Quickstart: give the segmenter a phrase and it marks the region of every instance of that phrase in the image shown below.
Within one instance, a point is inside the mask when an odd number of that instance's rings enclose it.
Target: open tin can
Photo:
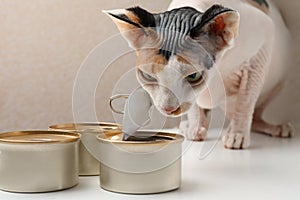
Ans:
[[[62,131],[71,133],[73,132],[81,134],[85,134],[88,132],[96,137],[99,133],[106,132],[106,131],[115,132],[120,132],[121,128],[121,125],[113,123],[104,122],[101,122],[97,123],[73,123],[61,124],[53,125],[49,126],[48,130]],[[79,175],[82,176],[86,176],[99,175],[99,161],[94,158],[88,151],[80,141],[79,146]]]
[[[22,131],[18,132],[9,132],[0,134],[0,189],[3,190],[13,192],[46,192],[60,190],[72,187],[78,184],[78,143],[80,138],[80,134],[54,131]]]
[[[96,140],[86,135],[82,138],[85,144],[88,143],[90,149],[97,159],[101,161],[100,168],[100,185],[103,189],[115,192],[133,194],[144,194],[159,193],[174,190],[180,187],[181,179],[181,145],[184,139],[182,135],[172,133],[145,131],[138,131],[138,135],[143,135],[147,136],[152,135],[148,138],[138,139],[134,141],[122,141],[122,132],[106,132],[98,135]]]

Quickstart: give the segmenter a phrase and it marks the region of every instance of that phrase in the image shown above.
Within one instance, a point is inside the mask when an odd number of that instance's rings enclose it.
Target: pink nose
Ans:
[[[177,108],[173,107],[163,107],[165,108],[161,108],[168,114],[171,114],[177,110]]]

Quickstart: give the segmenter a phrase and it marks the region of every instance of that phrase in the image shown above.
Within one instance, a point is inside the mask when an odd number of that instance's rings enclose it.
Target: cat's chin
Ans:
[[[174,118],[179,117],[185,114],[187,112],[185,112],[181,113],[183,112],[178,113],[174,113],[168,114],[170,113],[165,113],[164,111],[160,111],[161,114],[167,117],[171,117]]]
[[[175,118],[180,117],[186,113],[173,114],[169,114],[162,111],[159,112],[166,117],[168,117]]]
[[[186,102],[186,103],[181,104],[181,106],[180,106],[174,111],[170,113],[168,113],[160,109],[158,109],[162,115],[166,116],[167,117],[175,117],[173,118],[179,117],[186,114],[187,112],[190,108],[191,104]]]

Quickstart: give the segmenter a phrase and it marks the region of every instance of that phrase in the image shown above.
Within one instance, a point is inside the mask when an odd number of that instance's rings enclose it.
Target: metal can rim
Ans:
[[[57,124],[49,126],[49,130],[54,130],[68,132],[80,132],[84,131],[84,129],[82,130],[80,129],[76,129],[76,126],[80,127],[89,126],[95,126],[96,128],[99,127],[99,130],[107,131],[112,130],[118,130],[122,129],[122,126],[120,124],[109,122],[82,122],[80,123],[73,123]],[[97,129],[94,130],[97,131]]]
[[[35,144],[54,143],[70,143],[78,141],[80,138],[80,134],[71,132],[56,131],[48,130],[28,130],[24,131],[18,131],[1,133],[0,136],[0,142],[4,143],[19,144]]]

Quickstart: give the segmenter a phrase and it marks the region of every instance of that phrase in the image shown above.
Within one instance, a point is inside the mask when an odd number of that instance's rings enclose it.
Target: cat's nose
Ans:
[[[162,110],[168,114],[172,114],[174,112],[179,108],[176,107],[163,107]]]

